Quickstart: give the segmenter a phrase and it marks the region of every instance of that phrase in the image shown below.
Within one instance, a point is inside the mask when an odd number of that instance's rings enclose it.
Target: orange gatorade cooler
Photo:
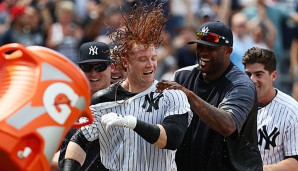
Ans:
[[[91,97],[89,85],[84,73],[72,62],[62,55],[48,48],[37,46],[32,46],[26,47],[20,44],[12,43],[0,47],[0,171],[49,171],[51,166],[51,161],[53,156],[70,127],[80,127],[89,124],[93,122],[93,117],[89,108]],[[81,117],[87,118],[85,123],[78,123],[77,121]]]

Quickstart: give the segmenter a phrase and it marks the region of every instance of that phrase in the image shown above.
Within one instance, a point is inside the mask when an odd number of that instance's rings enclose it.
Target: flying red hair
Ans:
[[[130,13],[127,18],[123,17],[124,21],[124,27],[119,29],[115,29],[110,33],[110,37],[115,47],[113,51],[113,56],[118,59],[123,57],[129,60],[132,52],[133,47],[137,44],[142,44],[147,48],[152,45],[158,48],[161,42],[162,42],[161,33],[169,17],[164,16],[162,8],[162,3],[156,5],[156,3],[151,3],[148,5],[143,6],[141,5],[135,5]]]

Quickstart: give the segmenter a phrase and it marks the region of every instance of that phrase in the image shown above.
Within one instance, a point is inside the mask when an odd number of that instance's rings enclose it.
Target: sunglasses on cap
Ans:
[[[230,43],[229,42],[225,37],[218,35],[214,33],[197,32],[196,32],[196,36],[197,40],[203,40],[203,39],[209,42],[214,43],[219,43],[220,39],[225,40],[226,40],[226,43]]]
[[[105,71],[110,64],[111,63],[98,63],[94,64],[86,63],[82,63],[84,64],[79,64],[79,66],[83,72],[89,73],[90,72],[94,69],[97,72],[101,72]]]

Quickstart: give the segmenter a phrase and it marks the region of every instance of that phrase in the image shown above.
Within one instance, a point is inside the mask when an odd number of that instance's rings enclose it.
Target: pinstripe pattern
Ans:
[[[293,98],[282,92],[279,90],[276,96],[271,103],[263,108],[259,109],[258,114],[258,138],[259,148],[261,153],[262,159],[264,164],[273,164],[281,161],[286,156],[298,155],[298,103]],[[267,136],[267,140],[263,139]]]
[[[171,115],[179,114],[183,114],[190,111],[190,107],[186,96],[181,90],[172,90],[164,91],[162,96],[159,100],[158,108],[156,111],[153,107],[152,112],[146,112],[150,104],[147,104],[145,108],[141,107],[144,103],[145,99],[145,95],[155,91],[155,86],[157,82],[155,82],[150,88],[143,92],[138,94],[121,104],[110,102],[101,103],[91,106],[91,109],[95,116],[95,123],[82,128],[83,133],[88,140],[91,141],[99,137],[102,162],[105,166],[111,170],[128,171],[150,171],[154,170],[159,171],[172,171],[177,170],[176,165],[174,160],[176,151],[161,149],[147,142],[132,130],[127,128],[111,127],[110,131],[106,131],[104,126],[100,122],[100,117],[104,114],[111,112],[126,115],[132,115],[143,121],[152,124],[158,124],[162,123],[164,118]],[[157,97],[160,93],[154,93],[152,97]]]

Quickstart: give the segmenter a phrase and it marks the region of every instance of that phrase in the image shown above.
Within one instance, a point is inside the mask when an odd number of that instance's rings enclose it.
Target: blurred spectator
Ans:
[[[231,27],[233,34],[233,40],[234,42],[233,47],[233,51],[231,55],[230,60],[240,69],[244,72],[244,66],[242,63],[242,57],[246,51],[248,49],[252,47],[253,45],[253,40],[249,32],[247,24],[247,19],[245,15],[243,13],[239,12],[235,14],[234,14],[231,19]]]
[[[63,1],[59,1],[55,9],[55,13],[57,18],[57,21],[51,26],[49,30],[48,35],[46,42],[46,46],[55,50],[59,52],[67,57],[71,60],[74,61],[77,57],[78,53],[77,50],[83,34],[82,28],[77,24],[74,21],[75,16],[74,11],[74,4],[72,1],[64,0]]]
[[[11,8],[16,4],[17,0],[4,0],[0,2],[0,35],[2,35],[2,33],[3,33],[9,28],[11,20],[10,16]]]
[[[296,28],[295,37],[293,37],[291,48],[291,68],[290,66],[292,76],[293,78],[292,96],[292,97],[298,101],[298,27]]]
[[[85,23],[85,22],[89,16],[89,11],[88,11],[89,9],[87,8],[94,6],[94,8],[96,8],[98,3],[99,3],[99,0],[73,0],[75,5],[74,9],[76,16],[76,21],[81,24]],[[97,14],[96,12],[95,15]]]
[[[170,16],[169,21],[168,21],[166,26],[166,30],[169,31],[170,35],[174,37],[183,27],[188,26],[194,25],[195,21],[195,14],[198,10],[199,12],[200,5],[202,0],[167,0],[168,4],[169,12]]]
[[[272,44],[272,42],[266,43],[269,41],[267,41],[269,37],[266,36],[266,32],[267,30],[265,26],[261,23],[257,23],[259,24],[255,24],[253,28],[252,26],[251,34],[253,41],[253,47],[259,47],[265,49],[269,49],[273,48],[268,46],[271,46],[268,44]]]
[[[297,2],[297,0],[265,0],[267,4],[273,5],[277,5],[281,6],[281,7],[286,9],[290,11],[295,11],[295,6]]]
[[[175,50],[175,54],[178,67],[179,68],[185,67],[186,66],[190,66],[196,64],[197,64],[196,49],[196,45],[190,45],[186,46],[187,42],[191,40],[196,39],[196,35],[194,34],[196,29],[192,27],[183,27],[178,33],[176,37],[174,37],[173,44],[173,46]]]
[[[249,25],[254,43],[253,47],[254,46],[267,49],[273,49],[273,46],[275,41],[276,35],[276,31],[274,26],[271,21],[270,21],[266,15],[266,11],[262,8],[260,9],[259,10],[259,15],[249,21]]]
[[[239,0],[215,0],[217,7],[216,11],[218,18],[219,16],[219,21],[221,21],[229,25],[230,25],[230,21],[231,17],[232,16],[237,12],[239,11],[240,7]]]
[[[46,34],[47,33],[50,27],[53,23],[53,18],[51,14],[49,4],[50,4],[49,2],[51,1],[47,0],[32,0],[30,4],[38,9],[41,12],[39,12],[41,16],[40,16],[42,20],[41,23],[42,23],[41,25],[43,26],[41,26],[43,30],[44,30]],[[23,0],[25,1],[27,0]]]
[[[230,15],[231,14],[230,16],[232,16],[234,13],[239,12],[240,9],[243,8],[243,3],[242,1],[244,0],[214,0],[215,3],[220,6],[222,5],[226,6],[224,4],[225,2],[229,10]],[[228,1],[230,2],[227,2]]]
[[[157,63],[158,63],[156,71],[155,78],[157,80],[161,80],[164,75],[166,73],[171,75],[177,68],[177,63],[176,59],[173,55],[173,49],[171,43],[170,35],[165,29],[162,33],[163,41],[157,50]]]
[[[86,6],[86,13],[87,13],[82,24],[83,30],[84,30],[84,34],[81,40],[81,44],[92,41],[96,40],[99,35],[100,35],[102,29],[103,30],[105,26],[105,24],[104,23],[106,19],[104,12],[105,5],[104,7],[102,3],[101,3],[96,0],[88,0]]]
[[[216,14],[209,4],[207,3],[203,3],[201,6],[200,10],[196,13],[196,19],[198,22],[198,26],[206,22],[213,21],[215,21],[217,19],[217,15]]]
[[[292,91],[292,97],[298,101],[298,25],[297,23],[294,31],[294,35],[291,44],[291,61],[290,70],[293,82]],[[298,2],[296,2],[296,12],[298,12]]]
[[[42,20],[41,19],[40,10],[34,6],[28,6],[24,5],[20,6],[18,5],[11,8],[11,15],[12,21],[9,29],[1,35],[0,40],[0,45],[6,44],[9,43],[18,43],[22,44],[26,46],[33,45],[37,45],[44,46],[44,42],[45,34],[46,34],[43,29],[41,24]]]
[[[277,52],[277,58],[281,58],[283,54],[284,50],[282,45],[283,41],[282,24],[282,20],[284,20],[288,18],[294,19],[294,20],[298,21],[298,14],[290,13],[290,10],[285,9],[287,8],[282,8],[282,6],[275,6],[268,4],[266,4],[265,0],[254,0],[253,4],[243,9],[244,14],[249,18],[247,19],[251,19],[257,16],[262,15],[263,12],[259,10],[261,10],[265,11],[265,13],[268,18],[273,24],[275,27],[277,32],[276,36],[276,40],[274,46],[274,50],[276,54]]]
[[[293,21],[298,22],[298,13],[294,13],[291,9],[289,9],[282,5],[274,5],[270,4],[264,0],[253,0],[254,3],[248,6],[243,9],[244,14],[250,19],[261,15],[263,9],[265,11],[266,15],[271,22],[274,26],[276,30],[276,39],[274,43],[273,50],[275,52],[278,62],[277,71],[280,75],[275,82],[275,87],[288,94],[291,94],[291,89],[292,84],[289,70],[290,62],[289,47],[285,46],[286,41],[285,40],[289,37],[293,37],[292,32],[284,30],[287,28],[284,25],[289,18]],[[287,34],[291,35],[285,36]]]
[[[104,13],[106,17],[105,18],[104,23],[105,21],[105,26],[101,32],[101,35],[105,35],[109,34],[110,31],[114,29],[117,29],[123,26],[123,17],[126,18],[127,16],[127,12],[129,12],[130,8],[130,3],[123,1],[118,2],[118,5],[114,4],[114,1],[107,1],[110,2],[105,4]]]

